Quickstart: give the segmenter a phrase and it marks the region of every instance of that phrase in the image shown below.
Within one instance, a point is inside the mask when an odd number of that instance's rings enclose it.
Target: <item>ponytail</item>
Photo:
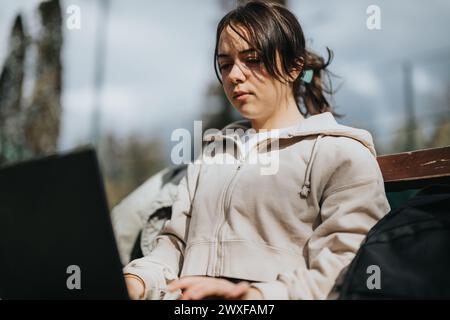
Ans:
[[[312,80],[308,83],[304,81],[300,75],[293,84],[294,97],[301,113],[305,116],[309,114],[312,115],[326,112],[330,112],[334,113],[331,105],[324,94],[332,96],[333,92],[332,85],[330,77],[330,73],[327,69],[333,58],[333,53],[327,46],[328,60],[325,62],[324,58],[306,49],[305,48],[304,59],[302,74],[307,70],[313,70],[313,75]]]

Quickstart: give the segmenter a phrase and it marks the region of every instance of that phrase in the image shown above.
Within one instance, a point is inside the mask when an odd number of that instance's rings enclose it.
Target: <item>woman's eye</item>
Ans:
[[[260,63],[260,59],[256,58],[251,58],[247,59],[247,62],[253,64],[258,64]]]
[[[219,66],[219,70],[221,70],[221,71],[226,69],[231,65],[229,64],[223,64]]]

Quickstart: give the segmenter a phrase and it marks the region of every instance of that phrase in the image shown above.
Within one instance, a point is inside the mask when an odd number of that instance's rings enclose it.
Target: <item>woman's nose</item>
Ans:
[[[246,77],[246,76],[243,71],[239,65],[235,63],[232,68],[229,74],[229,76],[230,80],[234,83],[241,82],[245,81]]]

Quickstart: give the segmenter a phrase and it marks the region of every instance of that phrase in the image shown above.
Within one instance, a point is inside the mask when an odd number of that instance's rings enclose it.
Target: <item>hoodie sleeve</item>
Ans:
[[[165,288],[169,281],[175,279],[178,275],[183,262],[183,255],[191,214],[191,205],[197,182],[199,169],[199,164],[189,164],[187,168],[187,173],[180,182],[177,192],[177,198],[172,207],[172,214],[171,219],[167,221],[160,233],[153,241],[153,249],[150,254],[142,258],[131,261],[123,270],[125,274],[133,274],[138,276],[144,281],[146,288],[145,298],[150,299],[162,299]]]
[[[327,146],[328,152],[319,152],[315,166],[316,172],[316,177],[312,179],[311,187],[315,189],[313,193],[317,194],[320,210],[318,218],[319,222],[305,246],[304,253],[304,262],[300,268],[287,272],[278,275],[276,281],[251,284],[261,291],[265,299],[326,299],[334,284],[339,273],[351,262],[368,232],[390,209],[385,193],[383,179],[376,159],[367,148],[363,147],[359,142],[345,138],[337,138],[342,142],[333,146]]]

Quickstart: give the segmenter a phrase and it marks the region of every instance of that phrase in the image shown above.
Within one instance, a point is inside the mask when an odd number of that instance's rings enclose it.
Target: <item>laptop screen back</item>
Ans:
[[[115,242],[97,159],[94,151],[89,149],[65,155],[49,157],[5,167],[0,170],[0,299],[126,299],[127,295],[122,273],[122,267]]]

